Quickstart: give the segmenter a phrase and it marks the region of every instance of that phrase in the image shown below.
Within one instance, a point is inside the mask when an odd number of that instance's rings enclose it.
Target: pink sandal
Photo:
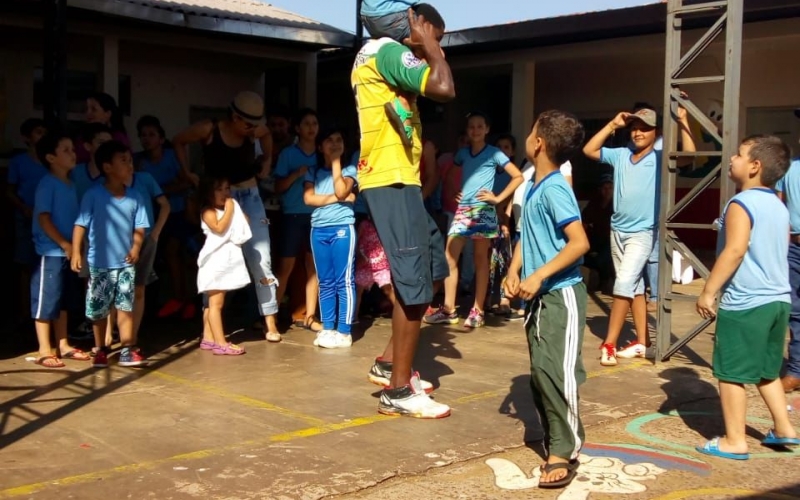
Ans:
[[[227,345],[223,346],[217,345],[213,350],[213,355],[228,355],[235,356],[245,354],[245,350],[244,348],[232,343],[228,343]]]
[[[199,346],[201,350],[209,351],[213,351],[213,350],[218,348],[219,346],[215,342],[206,340],[201,340],[200,345],[201,346]]]

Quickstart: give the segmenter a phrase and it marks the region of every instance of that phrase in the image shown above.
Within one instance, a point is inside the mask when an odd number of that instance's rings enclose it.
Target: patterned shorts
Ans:
[[[94,322],[108,317],[112,304],[118,311],[133,312],[135,273],[134,265],[118,269],[104,269],[89,267],[89,286],[86,297],[86,317]]]
[[[448,236],[454,236],[475,239],[493,239],[499,236],[498,220],[495,207],[488,205],[467,206],[459,205],[456,212],[452,223],[448,232]]]
[[[358,254],[356,264],[356,274],[355,279],[357,287],[366,289],[371,288],[376,282],[381,289],[391,283],[391,275],[389,261],[381,244],[374,224],[370,220],[365,220],[359,225],[358,238]]]

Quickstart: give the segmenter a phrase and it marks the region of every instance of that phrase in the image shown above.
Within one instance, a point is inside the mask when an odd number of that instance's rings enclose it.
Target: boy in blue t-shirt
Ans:
[[[29,150],[12,158],[9,163],[7,183],[7,195],[15,209],[14,217],[15,221],[15,263],[23,265],[26,269],[37,261],[31,238],[31,227],[35,192],[39,181],[49,172],[39,159],[36,150],[36,145],[46,132],[45,123],[39,119],[27,119],[20,127],[20,132]]]
[[[614,211],[611,221],[611,253],[616,273],[613,294],[613,300],[606,337],[601,347],[601,366],[613,366],[617,364],[617,358],[644,358],[650,343],[647,322],[647,302],[645,298],[644,271],[654,247],[659,206],[659,180],[661,173],[662,154],[656,145],[660,135],[656,110],[642,107],[634,113],[621,112],[591,139],[586,144],[583,151],[588,158],[612,166],[614,179]],[[632,314],[637,340],[618,351],[617,344],[629,310]],[[681,129],[681,144],[683,151],[694,151],[695,147],[685,112],[681,110],[678,122]],[[605,143],[617,130],[630,128],[630,147],[614,148],[603,147]]]
[[[718,382],[726,436],[714,438],[696,449],[702,453],[727,459],[744,460],[749,458],[746,430],[747,393],[744,384],[756,385],[773,418],[773,426],[761,443],[766,446],[798,446],[800,440],[789,418],[786,399],[780,379],[786,333],[789,322],[791,294],[788,265],[788,247],[785,243],[790,230],[790,217],[786,208],[775,194],[773,187],[786,173],[789,167],[790,150],[782,140],[773,136],[751,136],[743,141],[730,161],[729,176],[740,191],[727,203],[719,222],[718,257],[696,304],[697,312],[705,319],[717,319],[713,359],[713,372]],[[719,307],[715,312],[715,298],[720,291]]]
[[[159,239],[170,215],[171,209],[170,203],[158,183],[152,175],[143,171],[138,171],[133,174],[133,179],[130,187],[139,193],[144,203],[148,226],[145,230],[145,237],[142,244],[138,261],[135,267],[135,288],[133,308],[133,337],[138,339],[138,334],[144,314],[145,306],[145,292],[146,286],[151,284],[157,279],[153,271]],[[158,214],[156,219],[153,205],[154,201],[158,206]]]
[[[792,297],[792,308],[790,316],[790,329],[791,335],[788,347],[788,358],[786,364],[786,372],[782,379],[784,391],[790,393],[800,388],[800,292],[800,250],[800,157],[792,161],[787,173],[776,185],[776,189],[788,208],[790,215],[790,241],[788,255],[790,284],[793,292]],[[797,116],[800,117],[800,109]]]
[[[120,366],[141,366],[147,363],[136,346],[136,338],[133,331],[133,312],[135,277],[135,266],[139,259],[148,224],[144,201],[135,189],[126,187],[132,182],[133,166],[130,150],[122,143],[112,140],[100,146],[95,155],[95,161],[102,169],[105,180],[104,184],[93,186],[83,197],[73,233],[72,269],[77,272],[88,266],[89,271],[89,287],[86,298],[86,317],[93,322],[93,331],[97,350],[93,366],[105,368],[108,364],[105,338],[108,319],[112,306],[116,309],[122,349],[119,361]],[[88,251],[85,263],[80,250],[88,231]]]
[[[75,185],[69,180],[69,173],[75,166],[76,157],[72,141],[67,135],[52,133],[38,140],[37,151],[43,164],[48,165],[49,171],[39,182],[34,195],[32,234],[36,253],[39,257],[39,263],[35,266],[30,284],[31,298],[31,316],[34,320],[39,347],[36,363],[47,368],[59,368],[65,366],[60,358],[87,361],[91,359],[89,355],[69,345],[67,337],[67,319],[68,299],[79,291],[77,276],[71,272],[69,263],[72,256],[71,232],[79,211]],[[57,353],[53,356],[50,338],[52,328],[57,344]]]
[[[528,301],[525,324],[530,353],[533,397],[545,431],[545,446],[548,451],[547,463],[543,464],[539,488],[565,488],[577,476],[578,458],[585,436],[580,417],[578,388],[586,379],[581,354],[585,321],[587,294],[580,270],[583,257],[589,250],[589,243],[580,218],[580,210],[571,187],[560,172],[560,166],[579,150],[584,138],[584,128],[578,119],[569,113],[555,110],[543,113],[539,116],[526,142],[526,155],[536,167],[535,174],[526,190],[521,220],[522,236],[515,249],[505,285],[507,294]]]
[[[103,124],[95,123],[90,123],[85,125],[82,134],[83,142],[82,146],[89,152],[89,162],[79,164],[70,173],[71,177],[77,188],[79,203],[85,194],[92,186],[105,182],[101,166],[96,164],[95,158],[95,154],[100,145],[113,139],[111,129]]]
[[[47,168],[40,162],[36,150],[36,144],[46,132],[45,123],[39,119],[33,118],[25,121],[20,127],[20,133],[27,147],[28,151],[12,158],[9,163],[7,182],[7,196],[14,208],[14,263],[18,264],[19,280],[19,292],[22,302],[18,310],[20,315],[19,320],[23,321],[30,304],[29,292],[30,288],[31,270],[37,259],[32,239],[31,230],[34,196],[37,185],[41,178],[47,174]]]

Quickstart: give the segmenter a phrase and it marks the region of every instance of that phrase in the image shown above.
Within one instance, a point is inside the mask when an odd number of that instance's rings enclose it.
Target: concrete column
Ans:
[[[534,112],[535,80],[535,63],[532,59],[513,62],[512,79],[511,118],[512,132],[518,141],[517,154],[519,158],[524,158],[524,146],[525,140],[529,134],[535,117]]]
[[[306,57],[304,62],[300,64],[298,82],[299,88],[298,94],[301,107],[310,107],[316,109],[317,103],[317,57],[315,53],[309,53]]]
[[[119,85],[119,41],[118,36],[108,35],[103,38],[102,67],[102,90],[117,100],[119,99],[118,93]]]

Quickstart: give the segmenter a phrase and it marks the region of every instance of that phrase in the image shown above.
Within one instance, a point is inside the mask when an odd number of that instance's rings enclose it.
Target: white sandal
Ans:
[[[266,335],[266,340],[274,343],[281,342],[282,338],[281,334],[277,332],[267,332]]]

